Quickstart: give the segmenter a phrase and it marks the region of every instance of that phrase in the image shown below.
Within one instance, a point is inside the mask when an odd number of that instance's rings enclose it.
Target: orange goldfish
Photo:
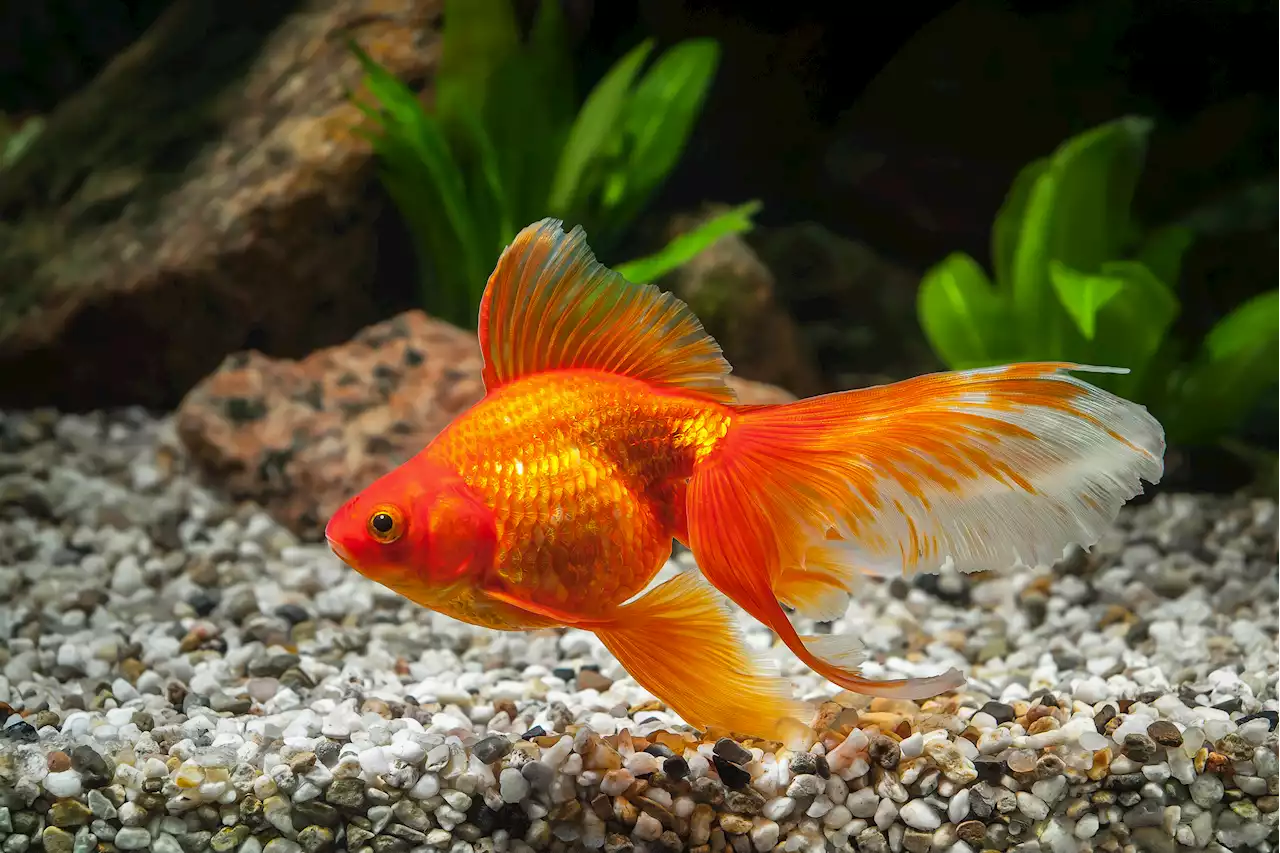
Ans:
[[[1092,545],[1126,502],[1163,475],[1164,431],[1146,409],[1081,381],[1072,372],[1103,370],[1069,363],[1030,363],[929,375],[897,383],[773,405],[739,405],[725,380],[731,368],[686,304],[650,285],[635,285],[596,261],[579,227],[565,235],[559,221],[547,219],[526,227],[503,253],[486,286],[478,321],[486,395],[407,462],[376,480],[333,514],[325,533],[334,552],[355,570],[422,605],[468,623],[505,631],[569,625],[593,632],[636,680],[692,725],[781,740],[806,714],[788,682],[745,648],[727,598],[773,630],[800,661],[844,689],[878,696],[922,699],[963,685],[957,670],[926,678],[875,682],[860,675],[861,647],[856,636],[798,634],[787,609],[818,620],[836,619],[867,573],[937,571],[948,563],[962,571],[1054,563],[1069,544]],[[673,539],[691,548],[698,568],[652,584],[670,555]]]

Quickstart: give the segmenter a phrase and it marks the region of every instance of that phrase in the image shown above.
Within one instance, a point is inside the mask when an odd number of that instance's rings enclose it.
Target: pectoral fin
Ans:
[[[595,633],[635,679],[690,724],[702,728],[715,726],[732,732],[791,744],[806,736],[807,706],[792,697],[794,689],[788,679],[768,672],[768,663],[758,660],[744,644],[733,614],[725,600],[697,574],[682,573],[651,590],[639,599],[620,608],[617,617],[608,623],[581,624]]]

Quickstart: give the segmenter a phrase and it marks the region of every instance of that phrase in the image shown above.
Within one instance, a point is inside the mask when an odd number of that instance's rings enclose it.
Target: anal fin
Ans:
[[[730,608],[709,584],[693,573],[682,573],[658,586],[639,599],[620,608],[617,617],[606,624],[580,625],[595,632],[631,675],[689,724],[703,728],[714,726],[742,735],[753,736],[790,744],[807,736],[807,706],[793,698],[789,680],[769,673],[744,644]]]

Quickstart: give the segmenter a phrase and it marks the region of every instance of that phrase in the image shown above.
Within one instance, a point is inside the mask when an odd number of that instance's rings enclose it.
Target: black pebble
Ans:
[[[497,813],[499,828],[507,830],[510,835],[517,838],[523,838],[529,829],[530,820],[519,804],[506,804]]]
[[[571,668],[562,667],[558,667],[552,670],[552,675],[565,681],[570,681],[576,677],[576,671]]]
[[[1269,710],[1266,710],[1248,715],[1241,718],[1236,723],[1240,725],[1255,719],[1265,719],[1269,722],[1269,731],[1275,731],[1277,727],[1279,714],[1275,711]]]
[[[309,616],[306,610],[297,604],[287,603],[281,605],[274,610],[275,615],[294,625],[308,620]]]
[[[682,757],[674,756],[666,759],[663,764],[663,771],[669,779],[677,782],[688,776],[689,768],[687,761]]]
[[[542,726],[535,726],[521,735],[523,740],[532,740],[533,738],[545,736],[547,733]]]
[[[752,760],[752,753],[730,738],[725,737],[718,740],[713,747],[713,753],[735,764],[744,765]]]
[[[724,785],[733,790],[739,790],[749,784],[751,777],[746,770],[727,760],[719,754],[713,754],[713,763]]]
[[[979,709],[979,712],[989,714],[998,724],[1012,721],[1014,718],[1014,708],[1007,704],[994,701],[989,701]]]
[[[32,725],[24,721],[19,722],[3,729],[3,739],[17,743],[33,743],[38,742],[39,738],[37,731]]]
[[[193,609],[197,615],[203,617],[208,615],[215,609],[219,602],[221,597],[220,591],[199,589],[190,596],[188,603]]]
[[[659,758],[667,759],[675,757],[675,753],[671,749],[660,743],[652,743],[643,750],[645,752]]]

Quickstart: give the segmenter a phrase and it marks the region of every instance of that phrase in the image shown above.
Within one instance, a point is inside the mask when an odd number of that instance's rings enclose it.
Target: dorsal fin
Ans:
[[[689,307],[675,296],[650,285],[634,285],[596,260],[579,226],[565,235],[561,221],[547,218],[524,228],[504,251],[489,280],[480,307],[478,329],[484,364],[483,378],[487,391],[537,372],[565,369],[596,369],[689,391],[724,403],[736,403],[736,396],[724,381],[731,369],[715,340],[707,334]]]

